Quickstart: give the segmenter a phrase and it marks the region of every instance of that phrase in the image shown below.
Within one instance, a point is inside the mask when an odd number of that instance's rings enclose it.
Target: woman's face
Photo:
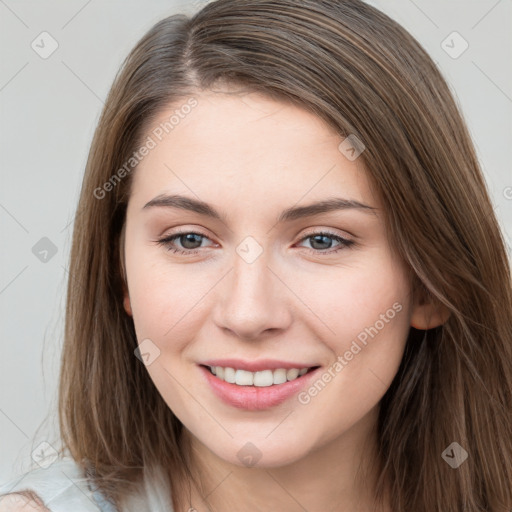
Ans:
[[[125,254],[128,290],[124,307],[133,318],[142,357],[150,375],[166,403],[197,440],[222,459],[235,464],[277,466],[299,460],[374,419],[378,403],[392,381],[401,360],[413,313],[408,276],[394,255],[387,238],[380,201],[371,191],[362,158],[356,158],[360,146],[344,141],[321,120],[306,110],[259,95],[203,92],[160,113],[144,138],[148,150],[137,168],[127,212]],[[211,373],[207,365],[233,369]],[[294,369],[317,368],[298,377]]]

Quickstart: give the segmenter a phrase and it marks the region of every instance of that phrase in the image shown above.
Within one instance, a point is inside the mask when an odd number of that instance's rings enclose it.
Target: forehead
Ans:
[[[306,109],[253,92],[203,91],[175,102],[159,112],[144,134],[144,140],[152,139],[154,146],[139,164],[134,175],[132,194],[138,202],[166,192],[187,192],[213,200],[225,196],[232,201],[243,198],[263,201],[281,197],[297,201],[307,194],[311,200],[320,195],[337,193],[356,200],[375,201],[370,192],[362,158],[350,161],[338,147],[344,138],[319,117]]]

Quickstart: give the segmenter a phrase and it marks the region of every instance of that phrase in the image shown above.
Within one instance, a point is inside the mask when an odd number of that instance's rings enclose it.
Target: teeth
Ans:
[[[242,386],[247,386],[266,387],[280,384],[297,379],[297,378],[306,374],[309,368],[303,368],[267,370],[252,372],[239,369],[235,370],[234,368],[217,366],[215,367],[209,367],[212,374],[216,375],[219,379]]]
[[[298,369],[288,369],[286,373],[288,381],[289,380],[293,380],[299,376],[300,370]]]
[[[235,383],[236,379],[235,369],[229,367],[224,369],[224,380],[229,383]],[[222,367],[217,367],[217,371],[220,368]]]
[[[235,383],[238,385],[251,386],[254,384],[254,380],[255,374],[251,372],[243,370],[236,370],[235,379]]]

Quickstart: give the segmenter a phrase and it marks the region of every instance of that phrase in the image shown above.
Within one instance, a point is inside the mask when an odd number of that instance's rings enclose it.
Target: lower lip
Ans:
[[[307,384],[320,368],[317,368],[292,381],[288,381],[282,384],[263,387],[249,386],[241,386],[223,381],[212,374],[208,368],[200,365],[200,369],[214,393],[224,402],[234,407],[241,409],[254,411],[259,410],[264,410],[279,405],[300,391]]]

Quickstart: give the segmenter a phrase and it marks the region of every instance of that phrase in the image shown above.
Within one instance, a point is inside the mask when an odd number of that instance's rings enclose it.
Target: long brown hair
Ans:
[[[192,17],[173,15],[155,24],[127,57],[111,89],[92,142],[74,226],[59,395],[59,416],[63,446],[80,464],[92,464],[98,486],[116,502],[143,477],[145,467],[153,463],[169,470],[173,493],[191,476],[182,442],[182,425],[158,393],[143,364],[133,355],[137,344],[133,323],[123,308],[122,232],[134,168],[119,172],[144,141],[145,129],[161,110],[221,83],[232,84],[304,107],[328,122],[341,136],[355,135],[366,145],[362,157],[371,181],[383,201],[391,245],[414,276],[413,293],[445,306],[451,313],[445,325],[424,332],[411,328],[400,369],[381,403],[378,429],[380,474],[375,498],[383,497],[385,483],[390,481],[393,512],[503,511],[512,509],[512,305],[510,268],[505,247],[470,136],[446,82],[426,52],[407,31],[383,13],[359,0],[216,0]],[[454,441],[468,452],[468,459],[455,470],[441,456]]]

